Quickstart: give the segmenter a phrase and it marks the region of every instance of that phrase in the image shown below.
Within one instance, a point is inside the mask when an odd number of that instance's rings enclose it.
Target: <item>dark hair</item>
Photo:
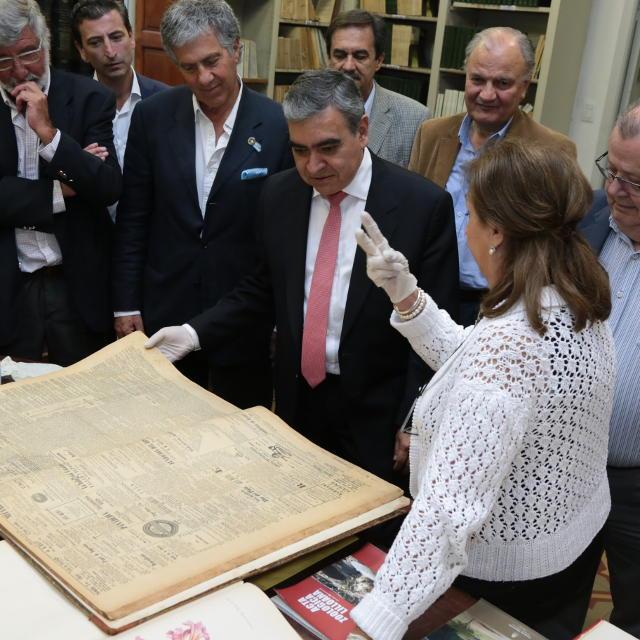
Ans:
[[[307,71],[300,75],[290,87],[283,101],[283,111],[287,121],[303,121],[316,115],[332,105],[344,116],[351,134],[356,133],[364,112],[364,106],[360,91],[353,79],[340,71],[329,69]]]
[[[132,29],[127,9],[120,0],[79,0],[73,7],[71,11],[71,29],[74,40],[78,45],[82,46],[82,39],[80,31],[80,26],[83,21],[88,20],[96,20],[115,10],[121,17],[128,34],[132,34]]]
[[[340,13],[334,17],[327,29],[325,36],[326,46],[328,55],[331,56],[331,44],[333,35],[337,30],[349,27],[371,28],[374,36],[374,46],[376,58],[384,55],[386,26],[384,20],[378,16],[367,11],[357,9],[352,10]]]
[[[490,146],[468,165],[470,203],[481,222],[499,228],[505,236],[501,250],[502,272],[499,280],[484,297],[480,310],[485,317],[499,317],[522,299],[530,324],[538,333],[544,334],[546,329],[541,313],[541,290],[547,286],[553,285],[574,315],[574,330],[580,331],[590,322],[606,319],[610,315],[611,299],[607,275],[589,246],[576,228],[591,203],[593,190],[574,159],[560,149],[536,144],[529,141],[505,139]]]

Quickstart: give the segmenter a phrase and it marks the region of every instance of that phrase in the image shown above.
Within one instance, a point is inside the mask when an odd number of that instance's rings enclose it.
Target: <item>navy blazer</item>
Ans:
[[[275,380],[276,412],[288,423],[305,433],[304,426],[296,424],[299,393],[307,238],[312,188],[304,183],[295,168],[268,179],[261,200],[261,243],[263,258],[258,270],[210,310],[189,321],[196,331],[203,347],[215,349],[233,337],[250,335],[254,327],[266,322],[276,324]],[[357,248],[348,292],[339,348],[340,384],[350,403],[348,411],[350,419],[362,422],[363,428],[353,435],[362,453],[357,462],[381,477],[391,478],[393,444],[400,416],[407,409],[424,377],[408,375],[412,350],[407,340],[389,324],[392,305],[384,291],[376,287],[366,275],[366,254]],[[372,155],[372,177],[366,207],[393,248],[404,254],[421,287],[430,293],[440,307],[447,309],[455,318],[458,302],[458,268],[457,245],[451,197],[448,193],[425,178]]]
[[[122,181],[112,140],[112,122],[115,112],[115,96],[93,79],[52,69],[48,101],[49,114],[55,127],[61,131],[61,139],[51,163],[40,161],[40,178],[32,180],[17,177],[18,150],[10,109],[0,101],[0,345],[10,341],[16,319],[13,308],[22,280],[18,265],[15,241],[15,228],[32,227],[55,234],[62,250],[64,275],[68,285],[72,303],[90,330],[105,333],[111,330],[113,322],[109,296],[110,241],[112,224],[106,208],[120,197]],[[66,211],[54,215],[52,196],[54,179],[66,183],[76,192],[76,196],[65,199]],[[107,147],[110,156],[104,161],[82,150],[86,145],[96,142]]]
[[[159,92],[169,88],[169,86],[161,82],[136,73],[141,92],[141,98],[145,99]]]
[[[146,332],[151,334],[163,326],[180,324],[212,305],[254,269],[258,259],[255,231],[258,198],[266,177],[292,165],[287,126],[280,105],[244,86],[232,134],[209,195],[204,219],[198,200],[195,166],[195,124],[192,92],[187,86],[177,86],[158,93],[140,102],[133,113],[124,164],[124,190],[118,206],[113,271],[114,311],[141,310]],[[235,350],[251,361],[258,356],[251,352],[260,347],[263,358],[269,327],[263,332],[235,345],[229,344],[212,354],[212,365],[223,366],[236,359]],[[243,179],[243,170],[263,169],[250,179]]]
[[[608,205],[606,194],[603,189],[595,190],[592,206],[583,219],[578,227],[595,252],[599,254],[605,242],[610,230],[610,209]]]

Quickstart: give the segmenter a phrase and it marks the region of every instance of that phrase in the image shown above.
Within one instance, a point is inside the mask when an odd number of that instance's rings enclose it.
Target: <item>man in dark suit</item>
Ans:
[[[47,352],[50,361],[65,365],[71,364],[104,345],[110,333],[108,283],[111,224],[106,207],[118,199],[121,188],[121,176],[112,142],[111,122],[115,107],[113,95],[92,80],[49,69],[49,30],[35,0],[21,2],[3,3],[0,10],[0,188],[0,352],[38,360]],[[102,159],[83,150],[90,145],[103,148],[107,155]]]
[[[615,343],[617,372],[609,436],[608,475],[611,498],[611,511],[601,534],[602,546],[595,549],[594,569],[604,549],[607,557],[613,606],[610,621],[633,636],[640,638],[640,611],[638,607],[638,591],[640,587],[640,427],[640,354],[638,346],[638,319],[640,315],[640,103],[634,103],[619,117],[608,141],[608,151],[597,158],[596,163],[605,180],[605,189],[595,192],[593,206],[581,224],[581,231],[598,255],[609,276],[612,293],[612,308],[609,320]],[[594,573],[583,576],[588,587],[593,584]]]
[[[116,112],[113,122],[114,143],[119,163],[122,169],[132,112],[139,101],[167,88],[165,84],[136,73],[132,66],[135,47],[135,43],[127,10],[120,0],[81,0],[74,5],[71,14],[71,29],[76,47],[82,59],[94,69],[94,78],[111,90],[116,94]],[[115,218],[115,207],[110,211]]]
[[[236,72],[240,54],[239,25],[230,7],[222,0],[206,2],[180,0],[169,7],[161,22],[162,43],[179,68],[187,86],[172,88],[141,102],[133,114],[125,160],[125,187],[118,209],[113,285],[116,334],[120,337],[143,327],[150,333],[165,325],[183,322],[212,305],[255,267],[258,257],[255,236],[255,221],[258,198],[265,177],[292,165],[286,126],[281,106],[243,86]],[[195,354],[183,362],[183,373],[239,407],[271,403],[272,392],[268,348],[273,325],[265,324],[246,336],[209,354]]]
[[[406,256],[420,283],[444,309],[456,310],[457,262],[455,231],[450,196],[442,189],[418,175],[376,157],[367,148],[368,121],[361,97],[354,81],[338,71],[324,70],[304,73],[292,86],[284,103],[296,168],[268,179],[261,198],[261,244],[263,261],[257,271],[214,307],[189,321],[188,325],[163,329],[149,340],[149,346],[157,346],[174,361],[198,346],[216,350],[232,336],[249,335],[255,325],[274,320],[277,328],[275,363],[276,412],[288,423],[316,443],[386,479],[393,479],[394,437],[421,380],[408,375],[411,347],[390,327],[391,304],[386,296],[367,279],[365,254],[356,250],[355,232],[360,228],[360,217],[365,208]]]

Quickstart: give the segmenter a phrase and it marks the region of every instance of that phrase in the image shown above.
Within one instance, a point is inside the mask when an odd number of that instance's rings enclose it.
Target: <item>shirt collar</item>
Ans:
[[[372,84],[372,88],[370,93],[367,99],[364,104],[364,110],[366,115],[370,118],[372,106],[374,100],[376,89],[376,85],[375,80]]]
[[[141,91],[137,76],[133,67],[131,67],[133,74],[133,78],[130,95],[131,96],[141,97]],[[94,70],[93,79],[99,83],[99,80],[96,72]]]
[[[462,146],[466,146],[470,144],[470,130],[472,122],[472,119],[467,112],[462,122],[458,134],[459,140]],[[501,129],[490,136],[488,140],[496,138],[502,139],[506,134],[513,119],[513,115]]]
[[[370,151],[365,147],[361,163],[353,179],[347,186],[342,189],[343,192],[358,199],[366,202],[371,182],[372,161]],[[313,198],[322,196],[314,187],[313,192]]]
[[[240,88],[235,102],[223,126],[225,132],[230,135],[233,129],[237,115],[238,110],[243,91],[243,84],[242,80],[239,76]],[[194,116],[196,125],[201,118],[209,119],[201,108],[195,95],[196,94],[192,94],[192,99],[194,111]]]
[[[619,227],[615,221],[612,215],[610,215],[609,220],[609,225],[611,229],[616,235],[619,238],[631,249],[634,253],[640,251],[640,250],[636,249],[632,241]]]
[[[48,96],[48,94],[50,87],[51,77],[50,70],[47,66],[44,73],[37,83],[41,88],[44,94]],[[0,86],[0,94],[5,105],[9,107],[11,111],[17,113],[15,103],[10,97],[8,93],[3,86]]]

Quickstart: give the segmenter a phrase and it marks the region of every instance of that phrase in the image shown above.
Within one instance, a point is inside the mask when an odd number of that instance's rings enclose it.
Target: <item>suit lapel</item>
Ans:
[[[252,137],[259,143],[262,141],[259,133],[262,123],[262,119],[259,113],[256,113],[253,107],[253,101],[250,91],[244,87],[238,110],[235,123],[227,146],[210,192],[209,198],[213,198],[218,190],[240,166],[244,164],[249,157],[260,153],[247,141]]]
[[[14,127],[11,118],[11,111],[0,99],[0,147],[3,151],[0,155],[0,176],[15,176],[17,173],[18,153]]]
[[[397,207],[397,199],[389,179],[388,172],[383,161],[372,154],[372,178],[365,208],[377,223],[383,235],[391,241],[393,234],[398,222],[398,216],[393,214]],[[349,287],[341,335],[341,345],[354,325],[359,313],[360,309],[373,285],[366,273],[366,256],[360,248],[356,248],[356,252]]]
[[[302,334],[304,310],[304,295],[307,241],[311,202],[312,189],[301,180],[295,171],[295,181],[287,195],[286,213],[282,227],[283,235],[287,240],[283,243],[282,250],[286,252],[284,263],[287,267],[286,280],[286,301],[288,318],[294,340],[294,347],[299,350],[302,340]]]
[[[383,89],[378,85],[376,85],[375,92],[370,119],[368,146],[373,153],[379,153],[385,139],[392,125],[392,121],[389,113],[390,107]]]
[[[52,121],[55,127],[63,131],[69,131],[71,128],[71,120],[73,117],[73,110],[70,105],[73,99],[73,92],[66,87],[66,83],[63,76],[60,76],[52,69],[50,86],[47,99],[49,112]]]
[[[202,225],[202,218],[196,182],[195,157],[195,118],[191,91],[185,90],[184,95],[181,99],[175,113],[175,119],[172,129],[168,132],[169,152],[175,159],[175,164],[182,177],[186,187],[185,196],[191,202],[191,206],[185,206],[186,215],[197,215],[200,226]]]

